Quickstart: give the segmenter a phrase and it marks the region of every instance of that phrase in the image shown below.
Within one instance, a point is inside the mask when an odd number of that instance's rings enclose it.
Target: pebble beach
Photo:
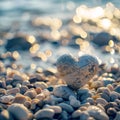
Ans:
[[[25,0],[17,3],[17,1],[11,2],[8,0],[4,1],[2,0],[0,6],[0,73],[0,120],[120,120],[120,6],[116,3],[112,2],[98,3],[93,0],[92,4],[87,2],[71,1],[66,2],[64,1],[59,2],[55,0],[46,0],[46,2],[40,1],[32,1],[28,2]]]

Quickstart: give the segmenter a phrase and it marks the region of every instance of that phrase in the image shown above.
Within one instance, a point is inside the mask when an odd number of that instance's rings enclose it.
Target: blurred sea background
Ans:
[[[101,61],[105,62],[109,66],[113,65],[117,67],[120,65],[120,59],[119,55],[120,51],[120,1],[118,0],[57,0],[19,0],[21,1],[15,0],[0,0],[0,59],[6,66],[11,65],[12,68],[15,68],[15,64],[20,64],[18,65],[24,66],[25,70],[33,71],[34,70],[50,69],[55,67],[55,63],[57,58],[61,55],[67,53],[72,54],[77,57],[83,54],[91,54],[97,57]]]

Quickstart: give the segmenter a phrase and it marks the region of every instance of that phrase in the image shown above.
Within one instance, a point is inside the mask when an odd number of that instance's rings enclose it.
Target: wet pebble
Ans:
[[[88,120],[89,116],[90,117],[88,112],[86,111],[82,111],[80,115],[80,120]]]
[[[117,85],[114,90],[115,91],[119,93],[120,93],[120,85]]]
[[[75,99],[77,98],[73,96],[69,96],[70,105],[75,108],[76,108],[80,107],[80,103],[81,104],[79,100]]]
[[[118,112],[117,113],[117,114],[114,120],[120,120],[120,111]]]
[[[111,116],[115,117],[117,113],[116,109],[111,107],[107,109],[107,113],[110,117]]]
[[[26,92],[27,92],[28,88],[27,86],[23,85],[20,87],[20,93],[23,94]]]
[[[52,105],[53,106],[49,105],[45,105],[44,108],[46,108],[53,109],[55,113],[56,114],[60,114],[62,112],[62,108],[60,106]]]
[[[14,120],[11,115],[7,110],[4,110],[0,111],[0,120]]]
[[[49,87],[48,86],[45,82],[35,82],[34,86],[37,88],[45,89]]]
[[[71,116],[72,118],[76,118],[80,117],[81,113],[81,110],[79,109],[75,111],[74,111]]]
[[[98,120],[101,120],[101,118],[104,120],[109,120],[109,117],[108,116],[103,110],[96,106],[89,106],[87,110],[87,111],[89,114],[89,115]]]
[[[11,95],[4,95],[6,96],[2,96],[0,99],[0,102],[5,103],[9,103],[13,101],[15,97]]]
[[[61,107],[61,108],[69,113],[72,113],[74,110],[72,106],[63,102],[61,103],[60,103],[57,105]]]
[[[9,94],[17,95],[15,94],[20,93],[20,89],[18,88],[13,88],[8,90],[7,89],[7,94],[11,95]]]
[[[81,102],[86,100],[87,98],[92,96],[92,95],[89,90],[85,88],[82,88],[78,90],[77,93],[77,99],[81,101]]]
[[[101,98],[97,98],[96,101],[97,104],[101,104],[103,106],[107,105],[108,103],[105,99]]]
[[[110,101],[113,102],[117,99],[120,99],[120,94],[118,92],[112,91],[110,94]]]
[[[15,103],[11,105],[10,105],[7,110],[8,110],[13,117],[14,119],[19,120],[30,120],[32,118],[32,114],[24,105],[16,103]]]
[[[38,119],[47,118],[52,119],[55,113],[53,109],[45,108],[44,109],[37,111],[34,116],[36,118],[34,119]]]
[[[34,89],[30,89],[24,93],[24,95],[30,97],[32,99],[36,97],[37,95],[36,91]]]
[[[57,85],[59,86],[55,86],[53,90],[53,94],[58,97],[64,98],[65,99],[69,99],[70,94],[71,95],[75,96],[74,92],[68,87],[65,85]]]

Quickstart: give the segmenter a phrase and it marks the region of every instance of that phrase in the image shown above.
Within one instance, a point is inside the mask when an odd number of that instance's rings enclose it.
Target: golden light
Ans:
[[[114,47],[114,41],[112,40],[110,40],[108,44],[109,44],[110,47]]]
[[[46,50],[45,53],[47,57],[53,56],[52,55],[52,51],[50,50]]]
[[[41,58],[42,61],[47,61],[47,57],[46,54],[45,54],[42,52],[38,52],[37,56],[40,58]]]
[[[52,30],[57,31],[62,25],[62,21],[61,20],[57,18],[53,18],[50,24]]]
[[[80,17],[76,15],[73,17],[73,21],[76,23],[81,23],[82,20],[81,17]]]
[[[84,31],[83,30],[80,34],[80,35],[82,38],[86,38],[87,37],[87,33]]]
[[[36,68],[36,64],[32,63],[30,66],[31,69],[35,69]]]
[[[13,58],[18,59],[19,59],[20,56],[18,52],[16,51],[15,50],[12,54]]]
[[[115,63],[115,62],[114,58],[110,58],[110,63],[113,63],[111,64]]]
[[[98,24],[99,26],[105,29],[109,29],[110,28],[112,23],[110,22],[112,21],[106,18],[102,19],[98,22]]]
[[[52,30],[51,35],[54,40],[59,40],[61,36],[60,32],[56,30],[54,31],[53,32]]]
[[[35,53],[39,50],[40,46],[40,45],[36,43],[36,44],[33,45],[30,49],[30,53],[34,54]]]
[[[27,41],[32,44],[35,43],[36,40],[34,36],[31,35],[27,37]]]
[[[110,54],[114,54],[115,52],[116,51],[112,48],[110,51]]]

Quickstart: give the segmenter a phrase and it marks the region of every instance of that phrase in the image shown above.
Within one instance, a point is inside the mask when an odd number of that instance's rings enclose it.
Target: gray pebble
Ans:
[[[120,111],[118,112],[117,113],[117,114],[114,120],[120,120]]]
[[[71,116],[72,118],[76,118],[80,117],[81,113],[81,110],[79,109],[75,111],[74,111]]]
[[[49,105],[45,105],[44,108],[46,108],[53,109],[56,115],[57,114],[58,114],[62,112],[62,110],[60,106],[52,105],[53,106]]]
[[[52,119],[55,113],[55,111],[53,109],[45,108],[43,109],[42,109],[36,112],[34,116],[36,119],[49,118],[51,118]]]
[[[101,119],[105,120],[109,120],[109,118],[105,112],[103,110],[96,106],[89,106],[87,110],[89,114],[89,115],[98,120],[102,120]]]
[[[15,104],[10,105],[7,110],[11,113],[10,114],[15,118],[13,119],[20,120],[28,120],[32,118],[32,114],[23,104],[13,103]]]
[[[90,117],[88,112],[86,111],[82,111],[80,115],[80,120],[88,120],[89,116]]]
[[[68,104],[64,103],[60,103],[57,105],[61,107],[61,108],[69,113],[72,113],[74,110],[72,106]]]
[[[65,99],[69,99],[70,94],[71,95],[75,96],[75,94],[70,88],[65,85],[59,85],[55,86],[53,90],[53,94],[58,97],[64,98]]]
[[[101,98],[97,98],[96,101],[97,104],[101,104],[103,106],[107,105],[108,103],[105,99]]]
[[[119,93],[120,93],[120,85],[117,85],[114,90],[115,91]]]

